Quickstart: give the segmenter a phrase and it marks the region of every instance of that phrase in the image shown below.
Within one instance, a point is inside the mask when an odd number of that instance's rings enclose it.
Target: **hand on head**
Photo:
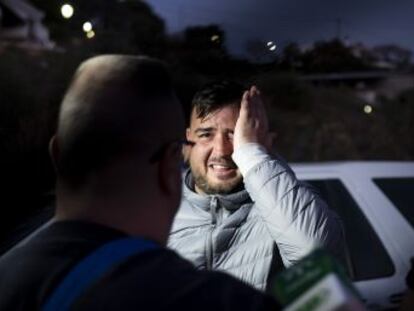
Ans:
[[[269,126],[263,101],[260,92],[256,86],[252,86],[249,90],[245,91],[241,101],[239,117],[234,130],[234,149],[235,149],[247,143],[257,143],[264,146],[268,150],[270,150],[274,134],[269,132]]]

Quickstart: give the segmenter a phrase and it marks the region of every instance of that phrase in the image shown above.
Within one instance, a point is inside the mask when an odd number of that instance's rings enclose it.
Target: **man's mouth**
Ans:
[[[216,164],[212,164],[210,165],[209,166],[209,167],[214,169],[217,170],[215,169],[219,170],[224,169],[222,170],[227,169],[233,169],[233,167],[228,166],[230,165]]]
[[[237,168],[236,166],[231,164],[217,163],[212,163],[208,165],[208,168],[213,172],[216,177],[221,178],[225,178],[232,177],[234,174]]]

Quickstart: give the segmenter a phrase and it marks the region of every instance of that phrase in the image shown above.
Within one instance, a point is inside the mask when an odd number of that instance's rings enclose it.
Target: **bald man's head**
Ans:
[[[58,155],[55,160],[59,179],[68,185],[75,188],[81,186],[89,176],[109,166],[126,155],[132,155],[140,159],[143,165],[148,165],[147,161],[156,148],[169,141],[180,138],[183,132],[183,118],[181,108],[175,96],[169,75],[164,64],[157,60],[141,56],[106,55],[93,58],[86,61],[79,67],[63,100],[60,112],[57,134]]]

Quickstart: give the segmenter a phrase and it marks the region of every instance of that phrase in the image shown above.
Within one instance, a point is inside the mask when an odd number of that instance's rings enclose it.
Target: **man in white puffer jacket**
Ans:
[[[274,271],[281,267],[288,267],[306,255],[316,246],[322,246],[335,256],[342,258],[344,251],[344,239],[341,221],[338,217],[313,190],[310,186],[297,180],[293,172],[285,162],[270,154],[271,136],[265,111],[258,89],[254,86],[245,92],[239,84],[224,81],[207,85],[194,96],[190,125],[187,131],[187,138],[192,144],[185,150],[190,168],[185,172],[182,203],[175,219],[169,239],[169,247],[174,249],[200,269],[209,269],[225,271],[261,290],[266,290],[270,279]]]

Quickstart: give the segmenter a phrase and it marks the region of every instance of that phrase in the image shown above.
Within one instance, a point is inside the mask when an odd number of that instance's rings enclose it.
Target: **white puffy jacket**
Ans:
[[[168,244],[170,248],[174,249],[200,269],[211,269],[224,271],[248,283],[261,290],[265,290],[273,268],[281,265],[280,258],[283,262],[283,266],[288,267],[307,254],[316,246],[322,246],[338,257],[342,257],[344,250],[344,239],[341,221],[338,217],[313,190],[310,186],[297,180],[290,168],[282,160],[266,158],[267,160],[256,165],[245,174],[244,179],[245,190],[227,195],[200,195],[192,190],[193,184],[191,172],[187,170],[184,176],[184,186],[182,203],[174,221]],[[280,255],[276,257],[275,242]]]

